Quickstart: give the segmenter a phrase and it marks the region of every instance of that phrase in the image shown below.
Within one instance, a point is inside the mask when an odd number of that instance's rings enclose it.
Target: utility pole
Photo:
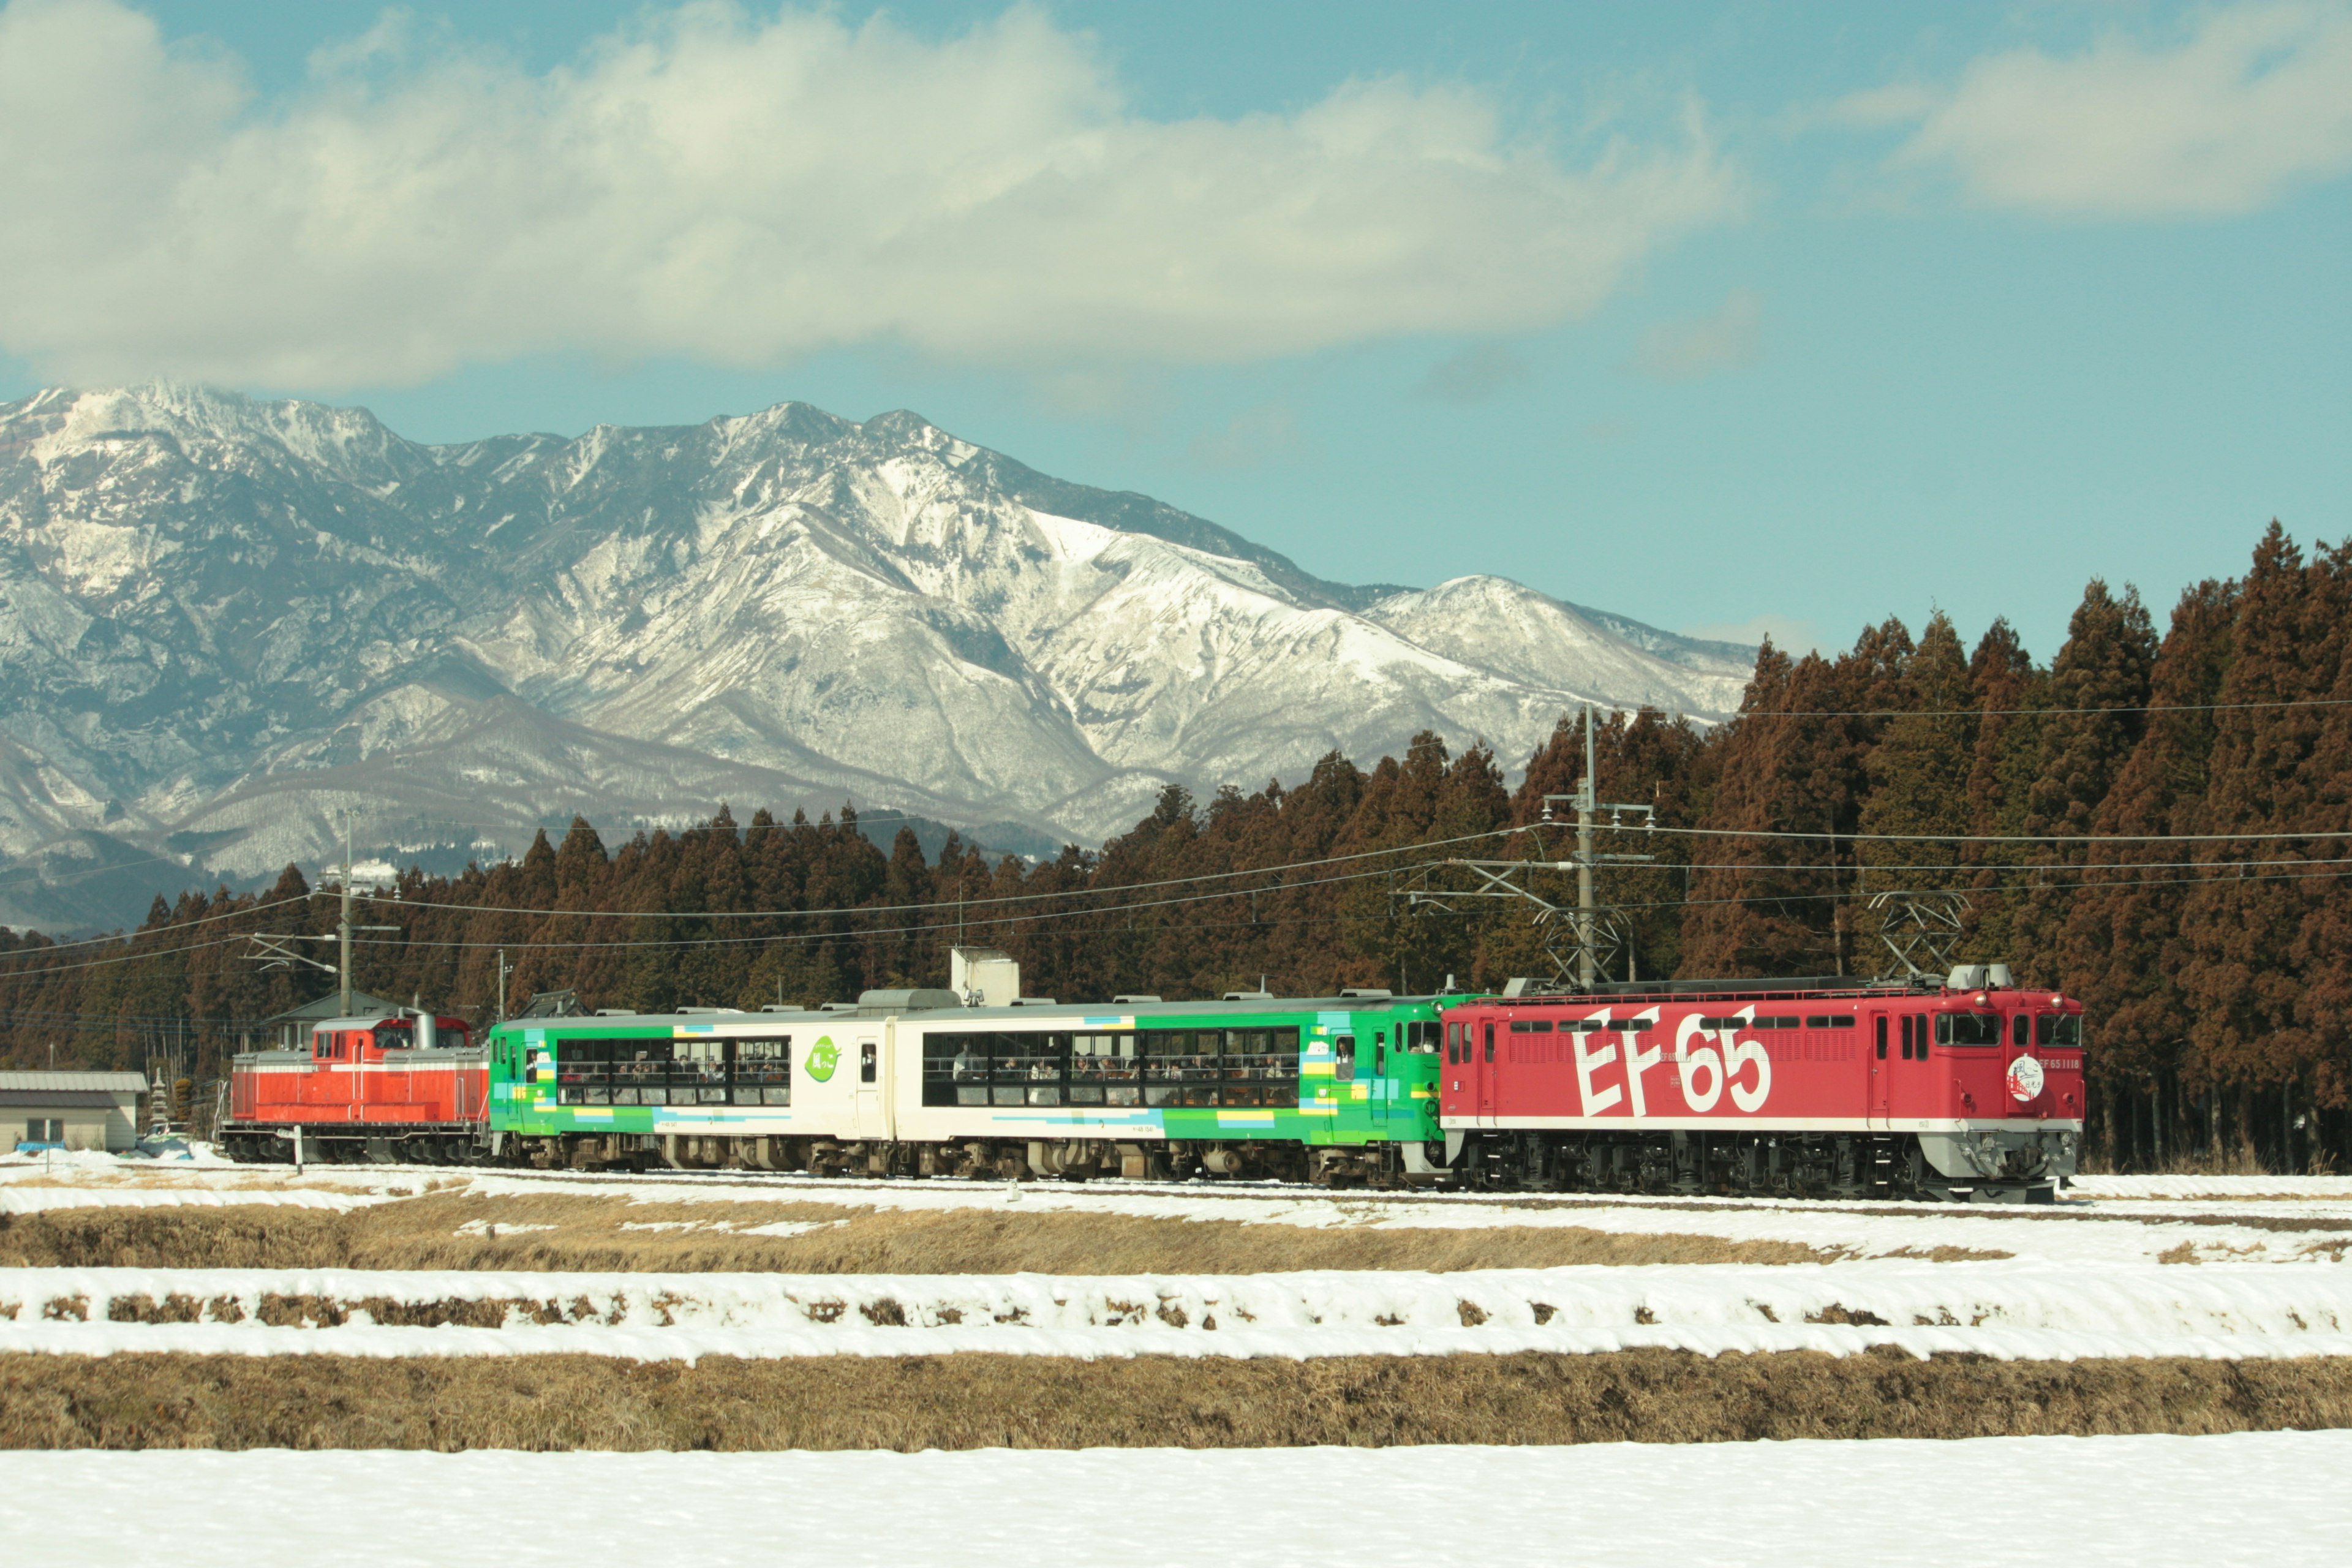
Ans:
[[[1583,710],[1584,771],[1575,800],[1578,817],[1577,826],[1579,984],[1589,992],[1596,978],[1596,956],[1593,939],[1596,905],[1593,870],[1596,749],[1592,707],[1588,701]]]
[[[1652,855],[1598,851],[1597,831],[1656,827],[1654,804],[1601,802],[1597,797],[1597,734],[1592,703],[1583,703],[1584,776],[1572,794],[1543,795],[1538,825],[1557,824],[1556,808],[1569,806],[1575,812],[1576,847],[1564,860],[1448,858],[1423,863],[1420,884],[1391,892],[1407,909],[1428,908],[1450,911],[1458,901],[1471,900],[1517,900],[1534,906],[1538,927],[1574,933],[1573,958],[1546,940],[1546,952],[1555,964],[1553,984],[1591,988],[1600,980],[1603,946],[1623,950],[1627,982],[1635,980],[1637,964],[1633,933],[1616,910],[1604,911],[1598,902],[1594,871],[1598,867],[1644,864],[1655,860]],[[1524,880],[1536,872],[1562,875],[1575,871],[1578,893],[1573,907],[1553,902]],[[1444,886],[1433,879],[1458,872],[1476,880],[1470,886]]]
[[[500,948],[498,952],[498,1021],[503,1023],[507,1017],[507,984],[514,967],[508,962],[506,950]]]
[[[344,853],[341,869],[340,915],[338,925],[340,1003],[338,1017],[349,1017],[352,1013],[351,954],[352,951],[352,810],[346,806],[343,815],[343,840]],[[1588,739],[1590,724],[1588,709]]]
[[[328,940],[313,934],[249,933],[256,951],[247,955],[261,961],[264,969],[286,969],[299,964],[336,974],[339,986],[339,1016],[350,1017],[352,1009],[352,942],[356,931],[397,931],[401,927],[385,925],[357,926],[352,923],[352,810],[344,808],[344,851],[341,873],[339,917],[333,939],[338,943],[338,961],[333,965],[293,950],[289,943]]]

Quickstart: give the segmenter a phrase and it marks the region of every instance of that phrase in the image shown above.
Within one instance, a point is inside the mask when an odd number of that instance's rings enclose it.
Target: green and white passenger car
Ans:
[[[1108,1005],[964,1006],[953,990],[877,991],[821,1010],[710,1011],[508,1021],[490,1035],[490,1127],[497,1154],[541,1165],[762,1169],[835,1174],[1170,1178],[1201,1174],[1348,1182],[1434,1179],[1443,1162],[1437,1117],[1438,999],[1363,991],[1303,1000],[1236,993],[1219,1002],[1173,1003],[1128,997]]]

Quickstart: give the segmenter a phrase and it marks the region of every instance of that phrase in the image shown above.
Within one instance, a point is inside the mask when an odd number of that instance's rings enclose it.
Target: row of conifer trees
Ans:
[[[2160,633],[2135,594],[2092,582],[2046,668],[1998,620],[1970,651],[1939,613],[1916,637],[1891,618],[1835,656],[1763,649],[1738,719],[1706,731],[1652,711],[1604,719],[1595,735],[1599,797],[1653,808],[1601,835],[1604,852],[1649,856],[1602,871],[1613,976],[1891,975],[1907,930],[1948,920],[1954,929],[1914,956],[2010,963],[2020,980],[2082,996],[2091,1016],[2092,1147],[2127,1170],[2222,1160],[2323,1169],[2345,1155],[2352,1039],[2352,546],[2303,552],[2273,524],[2243,578],[2189,588]],[[588,1006],[754,1005],[845,999],[869,986],[943,984],[958,941],[1011,951],[1031,993],[1083,1000],[1139,991],[1181,999],[1264,986],[1295,995],[1365,984],[1413,992],[1554,973],[1566,931],[1531,900],[1469,896],[1493,885],[1461,860],[1560,862],[1571,842],[1545,809],[1581,782],[1585,741],[1569,716],[1511,788],[1495,754],[1424,734],[1368,771],[1334,752],[1295,786],[1226,787],[1204,804],[1171,785],[1146,818],[1099,848],[1037,861],[986,855],[952,837],[935,860],[906,829],[885,850],[862,833],[854,812],[781,823],[763,811],[606,845],[584,820],[512,860],[442,879],[412,871],[367,904],[367,923],[399,927],[360,944],[354,983],[368,993],[490,1018],[504,959],[509,996],[568,988]],[[208,1074],[268,1016],[329,990],[331,977],[257,965],[250,931],[333,929],[334,905],[291,867],[268,890],[163,900],[122,942],[73,948],[0,934],[0,1048],[11,1064],[138,1065],[158,1043],[179,1042]],[[1574,901],[1570,877],[1539,868],[1512,879],[1555,908]]]

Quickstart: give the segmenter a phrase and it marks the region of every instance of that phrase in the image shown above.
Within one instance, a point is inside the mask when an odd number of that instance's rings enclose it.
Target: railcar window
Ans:
[[[670,1045],[667,1041],[620,1040],[605,1042],[612,1054],[611,1080],[613,1104],[668,1104],[667,1079],[670,1064]]]
[[[1485,1026],[1483,1046],[1484,1061],[1491,1064],[1495,1058],[1495,1026],[1490,1023]]]
[[[2079,1015],[2042,1015],[2036,1021],[2035,1030],[2037,1044],[2047,1047],[2079,1047],[2081,1043],[2081,1019]]]
[[[733,1104],[741,1105],[788,1106],[791,1102],[791,1037],[738,1037],[728,1042],[732,1055],[730,1080]]]
[[[1156,1106],[1171,1108],[1229,1106],[1295,1107],[1298,1101],[1298,1030],[1290,1027],[1224,1030],[1206,1029],[1063,1033],[927,1032],[923,1048],[923,1103],[928,1106]]]
[[[925,1035],[923,1049],[923,1103],[928,1106],[985,1105],[989,1102],[990,1048],[996,1037],[985,1033],[931,1031]]]
[[[1297,1104],[1298,1045],[1297,1029],[1257,1028],[1225,1032],[1223,1044],[1221,1101],[1225,1106],[1294,1107]]]
[[[1448,1022],[1445,1026],[1445,1058],[1450,1065],[1458,1065],[1461,1060],[1461,1037],[1463,1026],[1454,1022]]]
[[[1827,1029],[1848,1028],[1855,1026],[1855,1018],[1851,1015],[1808,1016],[1804,1026],[1810,1029]]]
[[[1167,1107],[1214,1106],[1220,1102],[1221,1056],[1219,1032],[1214,1030],[1150,1031],[1145,1035],[1147,1059],[1146,1104]]]
[[[865,1083],[875,1083],[877,1079],[877,1062],[878,1042],[871,1040],[860,1041],[860,1082]]]
[[[1509,1024],[1510,1033],[1552,1033],[1553,1022],[1548,1019],[1515,1019]]]
[[[992,1054],[992,1100],[993,1104],[1054,1106],[1061,1103],[1067,1036],[1046,1032],[1003,1034]]]
[[[1131,1033],[1086,1033],[1073,1036],[1066,1092],[1068,1104],[1132,1106],[1140,1103],[1140,1068],[1136,1055],[1137,1037]]]
[[[599,1040],[558,1040],[556,1056],[559,1104],[609,1104],[609,1042]]]
[[[1334,1046],[1335,1057],[1334,1079],[1339,1082],[1352,1082],[1355,1076],[1355,1056],[1356,1043],[1354,1036],[1342,1036],[1336,1037]]]
[[[1943,1013],[1936,1015],[1935,1041],[1941,1045],[1971,1047],[2000,1045],[2001,1025],[1998,1015],[1969,1013]]]
[[[673,1060],[668,1079],[669,1104],[725,1104],[729,1100],[724,1040],[717,1038],[679,1039],[673,1043]]]

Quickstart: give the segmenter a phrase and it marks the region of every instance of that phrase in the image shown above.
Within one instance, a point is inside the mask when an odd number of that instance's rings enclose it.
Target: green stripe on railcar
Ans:
[[[982,1135],[1350,1145],[1435,1140],[1439,1021],[1432,1000],[1346,1000],[1265,1006],[1166,1004],[1099,1008],[933,1009],[864,1016],[851,1012],[607,1016],[508,1022],[491,1034],[491,1129],[532,1139],[573,1134],[870,1137],[877,1134],[849,1121],[861,1044],[890,1040],[887,1074],[870,1084],[875,1099],[887,1097],[900,1139],[930,1123],[935,1136]],[[1222,1042],[1259,1031],[1297,1031],[1288,1082],[1271,1075],[1242,1080],[1155,1078],[1154,1057],[1133,1055],[1138,1072],[1125,1104],[1071,1100],[1086,1090],[1076,1041],[1123,1037],[1131,1054],[1171,1034],[1213,1032]],[[961,1106],[925,1100],[923,1039],[992,1031],[1002,1037],[1060,1037],[1048,1075],[1018,1079],[1015,1102]],[[745,1056],[756,1047],[787,1053],[780,1073],[774,1058]]]

